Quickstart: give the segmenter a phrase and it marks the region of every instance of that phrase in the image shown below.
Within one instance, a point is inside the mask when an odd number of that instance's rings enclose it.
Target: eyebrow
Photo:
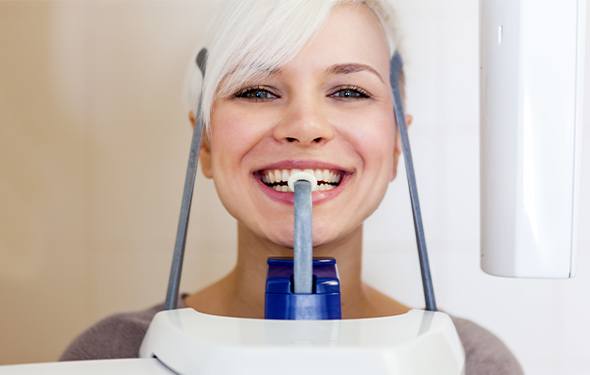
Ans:
[[[339,64],[333,65],[327,68],[326,72],[333,74],[347,74],[359,72],[363,71],[367,71],[372,73],[378,77],[382,82],[384,82],[381,76],[375,69],[370,66],[365,64],[353,63],[347,63],[345,64]]]

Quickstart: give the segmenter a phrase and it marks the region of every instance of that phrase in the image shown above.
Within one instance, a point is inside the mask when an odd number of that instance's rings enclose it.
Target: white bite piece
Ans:
[[[311,173],[300,171],[302,172],[296,172],[291,174],[288,180],[288,186],[290,191],[294,193],[295,183],[295,182],[300,180],[304,180],[308,181],[311,185],[311,191],[313,191],[317,190],[317,181],[313,173]]]

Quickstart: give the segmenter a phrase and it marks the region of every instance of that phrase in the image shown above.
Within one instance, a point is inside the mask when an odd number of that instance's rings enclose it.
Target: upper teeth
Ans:
[[[289,178],[292,173],[300,172],[304,172],[309,173],[314,175],[318,183],[322,182],[334,184],[340,182],[341,176],[339,172],[327,169],[320,170],[320,169],[313,170],[311,169],[299,170],[301,169],[293,169],[289,170],[285,169],[282,170],[276,169],[274,170],[265,170],[262,175],[263,182],[270,184],[274,183],[283,182],[287,182]]]

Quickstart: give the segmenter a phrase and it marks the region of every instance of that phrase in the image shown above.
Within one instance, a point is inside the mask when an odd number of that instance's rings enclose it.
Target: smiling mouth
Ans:
[[[345,173],[344,171],[333,169],[268,169],[255,172],[256,177],[264,184],[275,191],[289,193],[288,180],[292,173],[305,172],[314,175],[318,183],[316,191],[325,191],[334,189],[339,186]]]

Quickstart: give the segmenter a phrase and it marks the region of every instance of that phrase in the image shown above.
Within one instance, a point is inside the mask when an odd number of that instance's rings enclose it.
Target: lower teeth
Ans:
[[[318,184],[316,191],[324,191],[334,189],[336,186],[328,184]],[[275,190],[281,192],[289,192],[290,190],[288,186],[286,185],[277,185],[273,186],[268,186]]]

